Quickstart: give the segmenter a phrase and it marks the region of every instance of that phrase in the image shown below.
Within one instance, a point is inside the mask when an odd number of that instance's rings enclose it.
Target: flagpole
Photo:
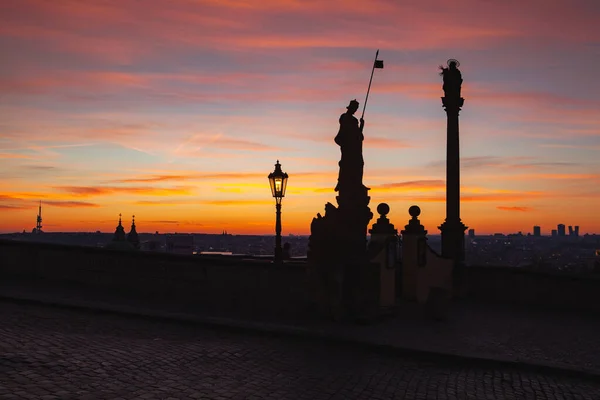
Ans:
[[[374,60],[373,64],[372,71],[368,87],[368,89],[363,107],[363,109],[361,119],[364,118],[364,115],[367,103],[371,85],[375,67],[375,63],[377,59],[379,50],[379,48],[376,52],[375,60]]]

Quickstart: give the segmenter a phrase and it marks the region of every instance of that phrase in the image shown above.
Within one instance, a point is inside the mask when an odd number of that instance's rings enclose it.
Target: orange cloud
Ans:
[[[168,206],[170,207],[180,205],[190,205],[199,204],[198,200],[170,199],[166,199],[162,200],[145,200],[135,201],[133,204],[144,206]]]
[[[158,175],[151,175],[114,180],[113,182],[124,183],[148,183],[155,182],[178,181],[216,180],[238,180],[247,182],[255,179],[266,180],[269,171],[260,173],[254,172],[233,172],[211,173],[181,173]],[[334,177],[334,174],[314,171],[315,172],[305,172],[300,171],[291,173],[294,179],[310,177],[319,178],[327,178]]]
[[[29,159],[33,158],[33,157],[21,154],[9,153],[0,153],[0,159],[4,158],[5,159]]]
[[[30,200],[51,199],[60,200],[65,196],[61,196],[55,193],[50,193],[28,192],[14,192],[16,193],[4,194],[0,194],[0,199],[4,199],[21,201]]]
[[[73,208],[95,208],[100,207],[98,204],[86,202],[78,201],[44,201],[44,205],[53,206],[51,207]]]
[[[230,188],[217,187],[215,190],[222,193],[242,193],[242,189],[240,188]]]
[[[507,211],[511,211],[526,212],[531,211],[534,209],[530,207],[514,206],[498,206],[496,207],[498,210]]]
[[[548,196],[548,193],[531,191],[527,192],[509,191],[491,191],[487,192],[481,189],[480,193],[473,192],[461,194],[460,198],[461,202],[491,202],[514,201],[519,201],[537,199]],[[446,200],[445,194],[440,194],[438,195],[425,196],[413,195],[408,195],[400,197],[396,196],[390,196],[387,198],[391,201],[398,200],[412,200],[415,202],[445,202]]]
[[[423,191],[440,190],[444,190],[446,186],[445,180],[417,180],[415,181],[410,181],[390,183],[374,186],[373,189],[378,191],[381,190],[387,190],[400,189],[408,191]]]
[[[578,173],[532,173],[526,174],[518,173],[516,174],[504,175],[499,175],[492,178],[495,180],[527,180],[531,181],[542,180],[558,180],[583,181],[587,180],[592,181],[596,181],[600,180],[600,174]]]
[[[206,205],[229,206],[237,206],[258,205],[265,205],[267,204],[272,205],[274,201],[268,200],[207,200],[201,202]]]
[[[35,207],[34,205],[28,206],[23,205],[21,206],[6,205],[0,204],[0,209],[3,210],[26,210],[31,209]]]
[[[200,180],[205,179],[210,180],[217,179],[215,180],[226,179],[244,179],[257,178],[259,177],[264,178],[266,174],[252,173],[212,173],[208,174],[196,173],[190,173],[188,174],[160,175],[154,175],[136,178],[129,178],[117,180],[116,182],[125,183],[141,183],[156,182],[171,181],[194,180]]]
[[[85,197],[107,195],[119,193],[137,195],[163,196],[172,195],[191,195],[193,187],[187,186],[182,186],[170,188],[140,187],[97,187],[75,186],[60,186],[53,189],[69,193],[72,195],[80,197]]]

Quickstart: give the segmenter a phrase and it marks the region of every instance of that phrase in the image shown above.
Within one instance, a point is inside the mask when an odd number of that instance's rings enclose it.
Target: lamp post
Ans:
[[[278,159],[277,161],[274,172],[270,173],[268,177],[270,184],[272,194],[276,201],[276,240],[274,252],[274,263],[282,263],[283,253],[281,242],[281,205],[282,199],[285,195],[286,188],[287,184],[288,174],[282,171]]]

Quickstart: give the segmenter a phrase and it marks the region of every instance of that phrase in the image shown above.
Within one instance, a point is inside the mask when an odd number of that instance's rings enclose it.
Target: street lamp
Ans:
[[[281,205],[282,199],[285,195],[285,193],[287,184],[288,174],[281,171],[281,166],[278,160],[277,161],[274,172],[270,173],[268,177],[270,184],[272,194],[276,201],[276,239],[274,256],[275,255],[274,263],[281,263],[283,254],[281,242]]]

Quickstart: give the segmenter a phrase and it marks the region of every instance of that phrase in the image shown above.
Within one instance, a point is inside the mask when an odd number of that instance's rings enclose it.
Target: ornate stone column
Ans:
[[[440,226],[442,241],[442,256],[454,260],[454,266],[455,276],[460,276],[465,257],[464,231],[468,228],[462,222],[460,216],[460,161],[459,138],[459,113],[464,103],[461,93],[462,77],[458,67],[458,61],[450,59],[447,68],[441,67],[444,80],[442,103],[447,115],[447,145],[446,168],[446,219]]]

